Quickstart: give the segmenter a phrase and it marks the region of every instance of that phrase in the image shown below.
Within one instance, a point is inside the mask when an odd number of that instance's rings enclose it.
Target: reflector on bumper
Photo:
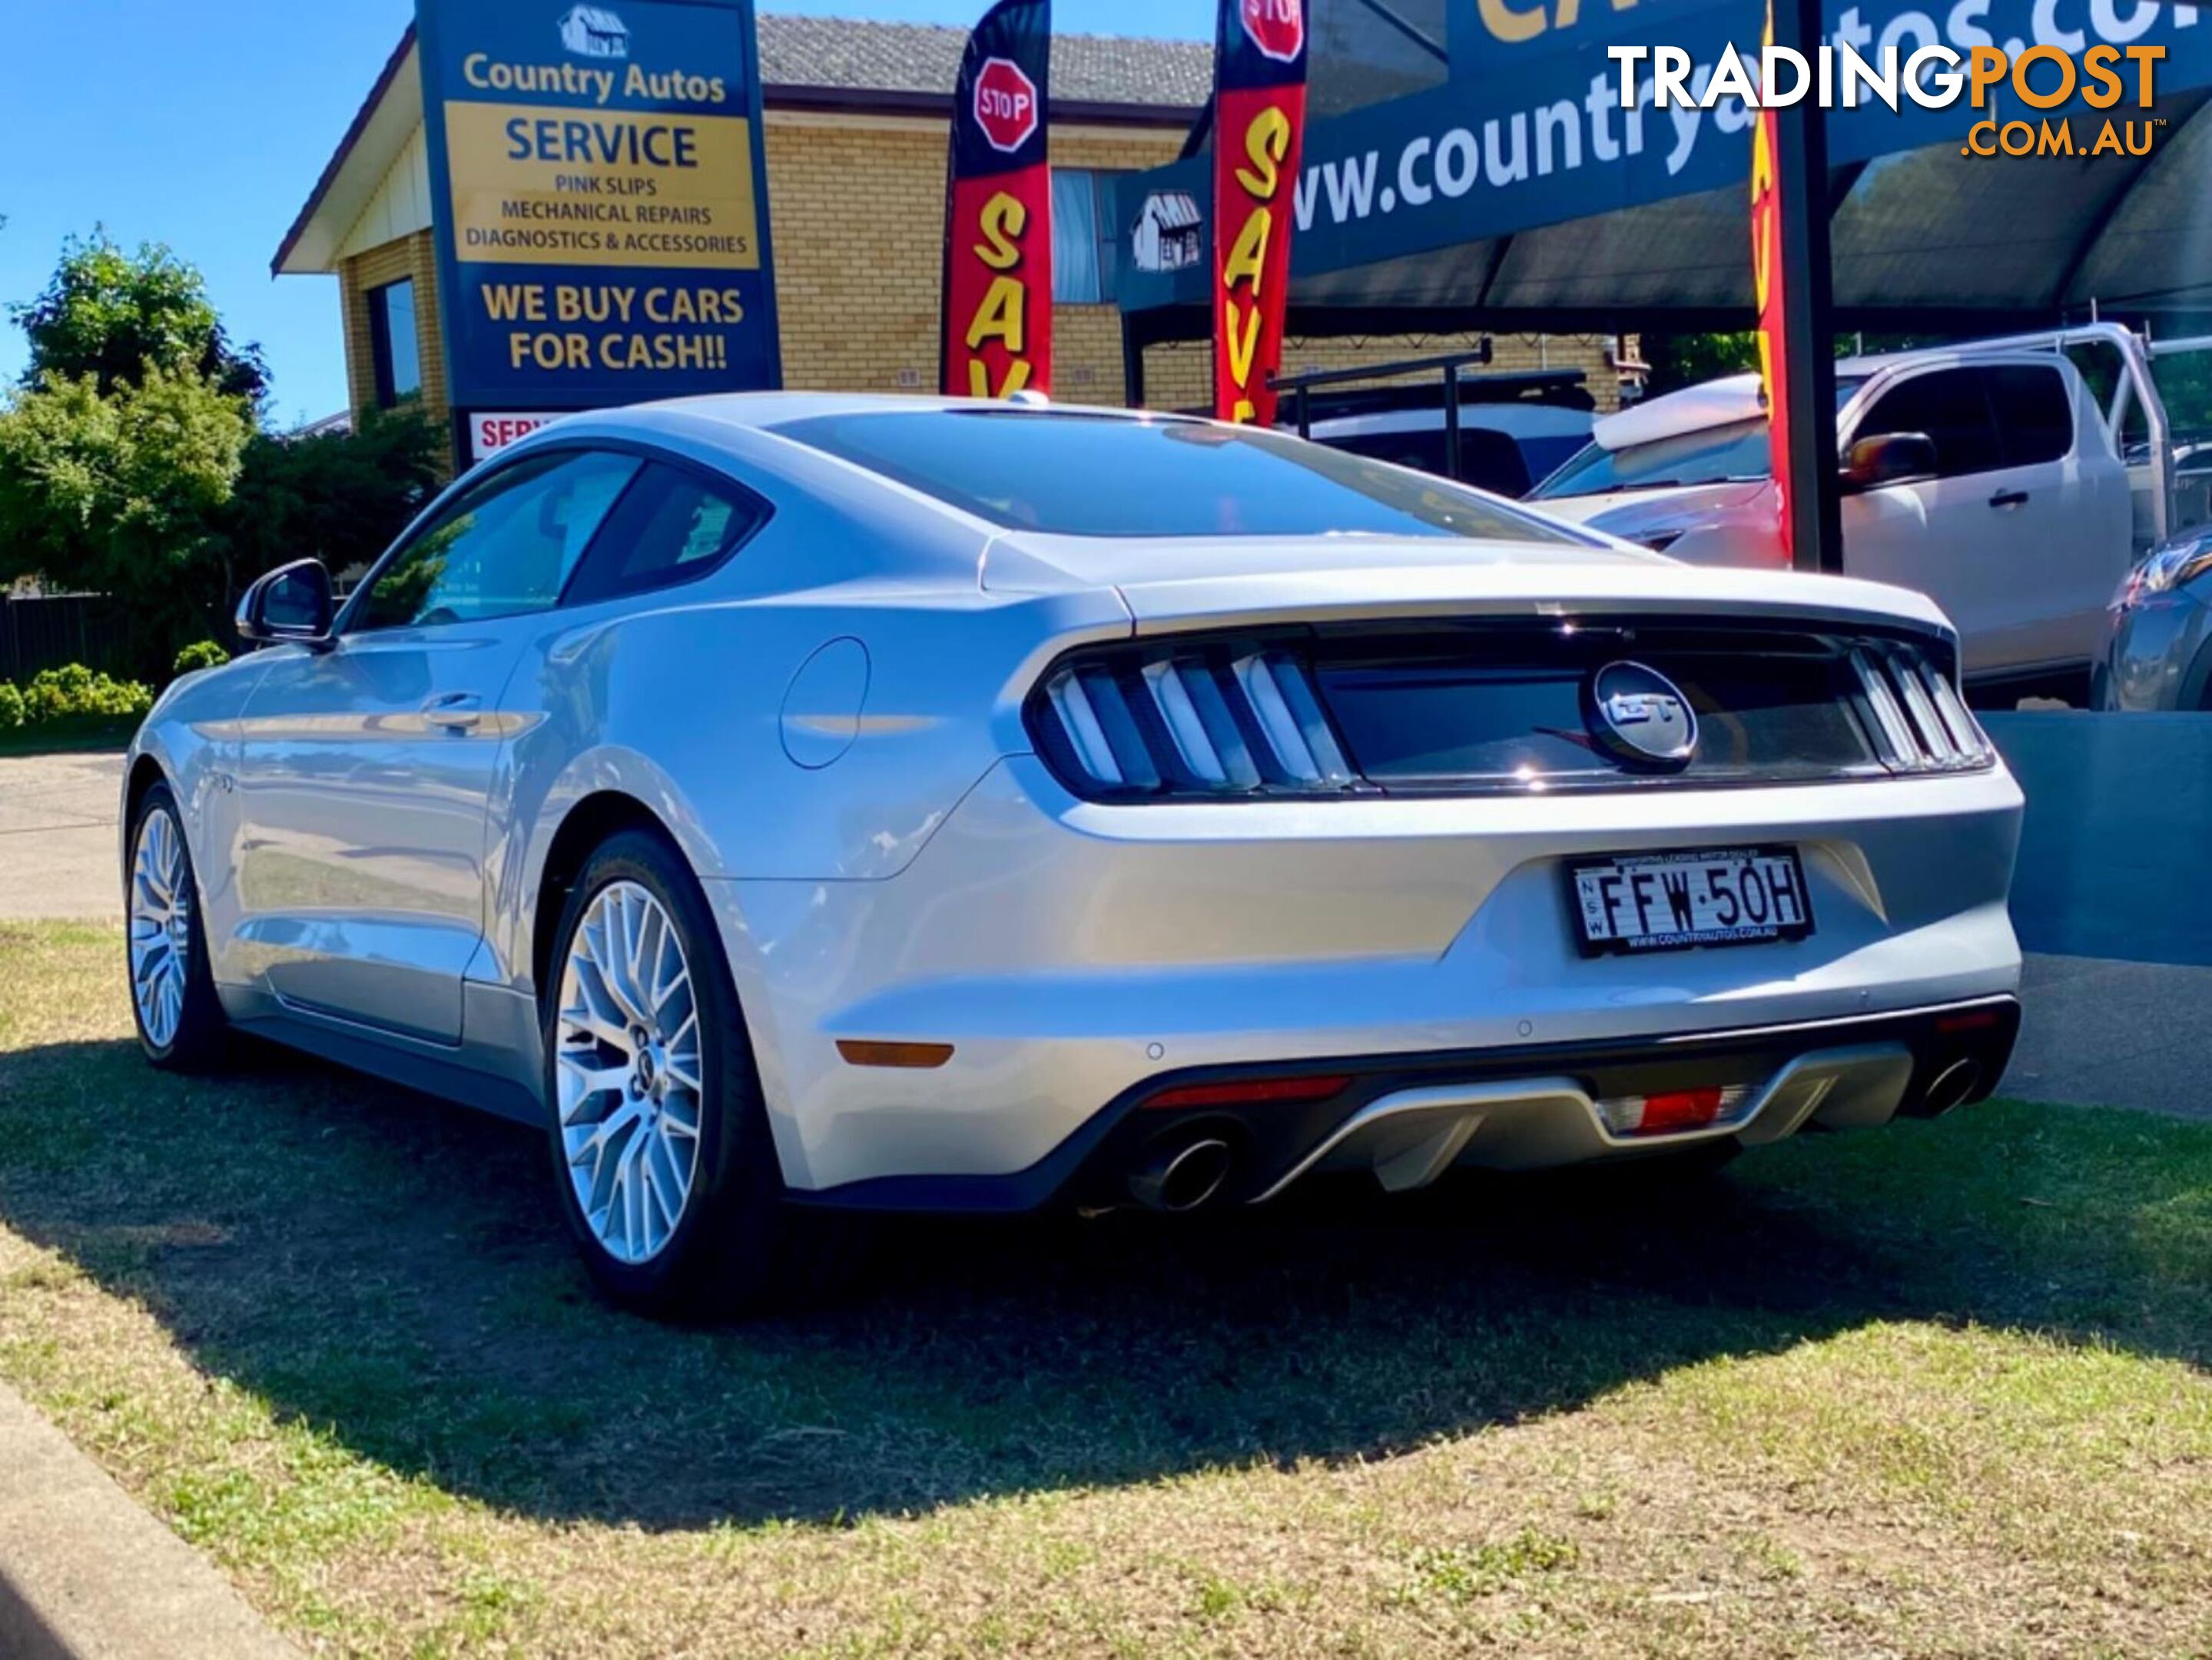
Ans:
[[[1596,1104],[1608,1128],[1615,1135],[1657,1135],[1732,1123],[1743,1116],[1753,1098],[1750,1086],[1741,1085],[1602,1099]]]

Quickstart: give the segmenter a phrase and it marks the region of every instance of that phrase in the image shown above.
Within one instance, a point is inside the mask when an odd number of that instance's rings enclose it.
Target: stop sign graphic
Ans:
[[[1245,33],[1265,57],[1280,62],[1295,61],[1304,42],[1304,0],[1239,0],[1239,18]]]
[[[1019,66],[1006,58],[994,57],[985,62],[975,80],[973,103],[975,119],[990,144],[1001,152],[1016,152],[1036,131],[1040,119],[1039,100],[1035,84]]]

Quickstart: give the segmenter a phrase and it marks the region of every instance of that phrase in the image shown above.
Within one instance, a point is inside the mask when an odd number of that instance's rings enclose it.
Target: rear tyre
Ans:
[[[602,844],[586,863],[562,910],[544,994],[545,1097],[551,1108],[550,1148],[559,1201],[593,1281],[613,1301],[660,1316],[757,1308],[819,1289],[828,1261],[822,1219],[798,1213],[787,1198],[744,1022],[715,927],[699,885],[678,853],[658,834],[626,830]]]
[[[197,882],[179,812],[171,788],[166,783],[152,786],[139,800],[131,825],[126,913],[133,1022],[145,1056],[156,1067],[182,1072],[206,1071],[220,1063],[227,1052],[228,1021],[214,986],[205,941]]]

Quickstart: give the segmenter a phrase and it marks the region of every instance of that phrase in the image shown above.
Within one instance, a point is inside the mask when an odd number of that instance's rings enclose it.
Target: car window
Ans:
[[[1962,368],[1938,370],[1912,377],[1882,395],[1859,425],[1854,436],[1859,441],[1896,434],[1919,434],[1929,438],[1937,451],[1937,477],[1959,477],[1996,470],[2007,464],[1990,405],[1986,368]]]
[[[1347,534],[1460,537],[1587,546],[1591,538],[1443,480],[1415,477],[1356,456],[1267,430],[1179,420],[1013,409],[876,412],[814,417],[783,423],[773,430],[1009,529],[1085,537],[1222,537]]]
[[[347,632],[465,622],[545,610],[556,605],[595,532],[643,464],[636,458],[605,452],[552,453],[505,468],[464,495],[379,569],[346,619]]]
[[[2057,369],[2024,365],[2003,365],[1989,369],[1989,386],[2007,461],[2011,465],[2039,465],[2061,459],[2073,449],[2075,433],[2072,400],[2067,382]]]
[[[595,540],[571,594],[571,600],[594,599],[687,581],[716,567],[766,520],[771,511],[768,503],[733,483],[709,483],[687,470],[649,462]]]
[[[1525,470],[1531,481],[1542,481],[1583,449],[1588,441],[1585,435],[1560,435],[1525,436],[1518,441]],[[1533,491],[1523,491],[1524,495],[1533,495]]]
[[[1531,495],[1533,501],[1628,490],[1763,480],[1771,476],[1771,450],[1767,421],[1760,417],[1609,450],[1593,441]]]
[[[1467,425],[1462,429],[1460,482],[1500,495],[1517,497],[1527,490],[1530,477],[1520,447],[1510,436],[1491,429]],[[1398,432],[1348,435],[1319,439],[1330,447],[1447,477],[1445,431],[1440,427]]]

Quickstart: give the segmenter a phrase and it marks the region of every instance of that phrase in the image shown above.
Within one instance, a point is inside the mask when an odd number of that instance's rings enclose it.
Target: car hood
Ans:
[[[1634,547],[1496,543],[1437,538],[1194,538],[1162,541],[1009,537],[994,541],[984,561],[986,589],[1010,593],[1109,588],[1119,595],[1138,634],[1232,623],[1246,625],[1395,617],[1585,613],[1602,611],[1667,613],[1711,612],[1860,622],[1885,620],[1945,629],[1942,611],[1923,596],[1878,584],[1784,571],[1694,568]]]

